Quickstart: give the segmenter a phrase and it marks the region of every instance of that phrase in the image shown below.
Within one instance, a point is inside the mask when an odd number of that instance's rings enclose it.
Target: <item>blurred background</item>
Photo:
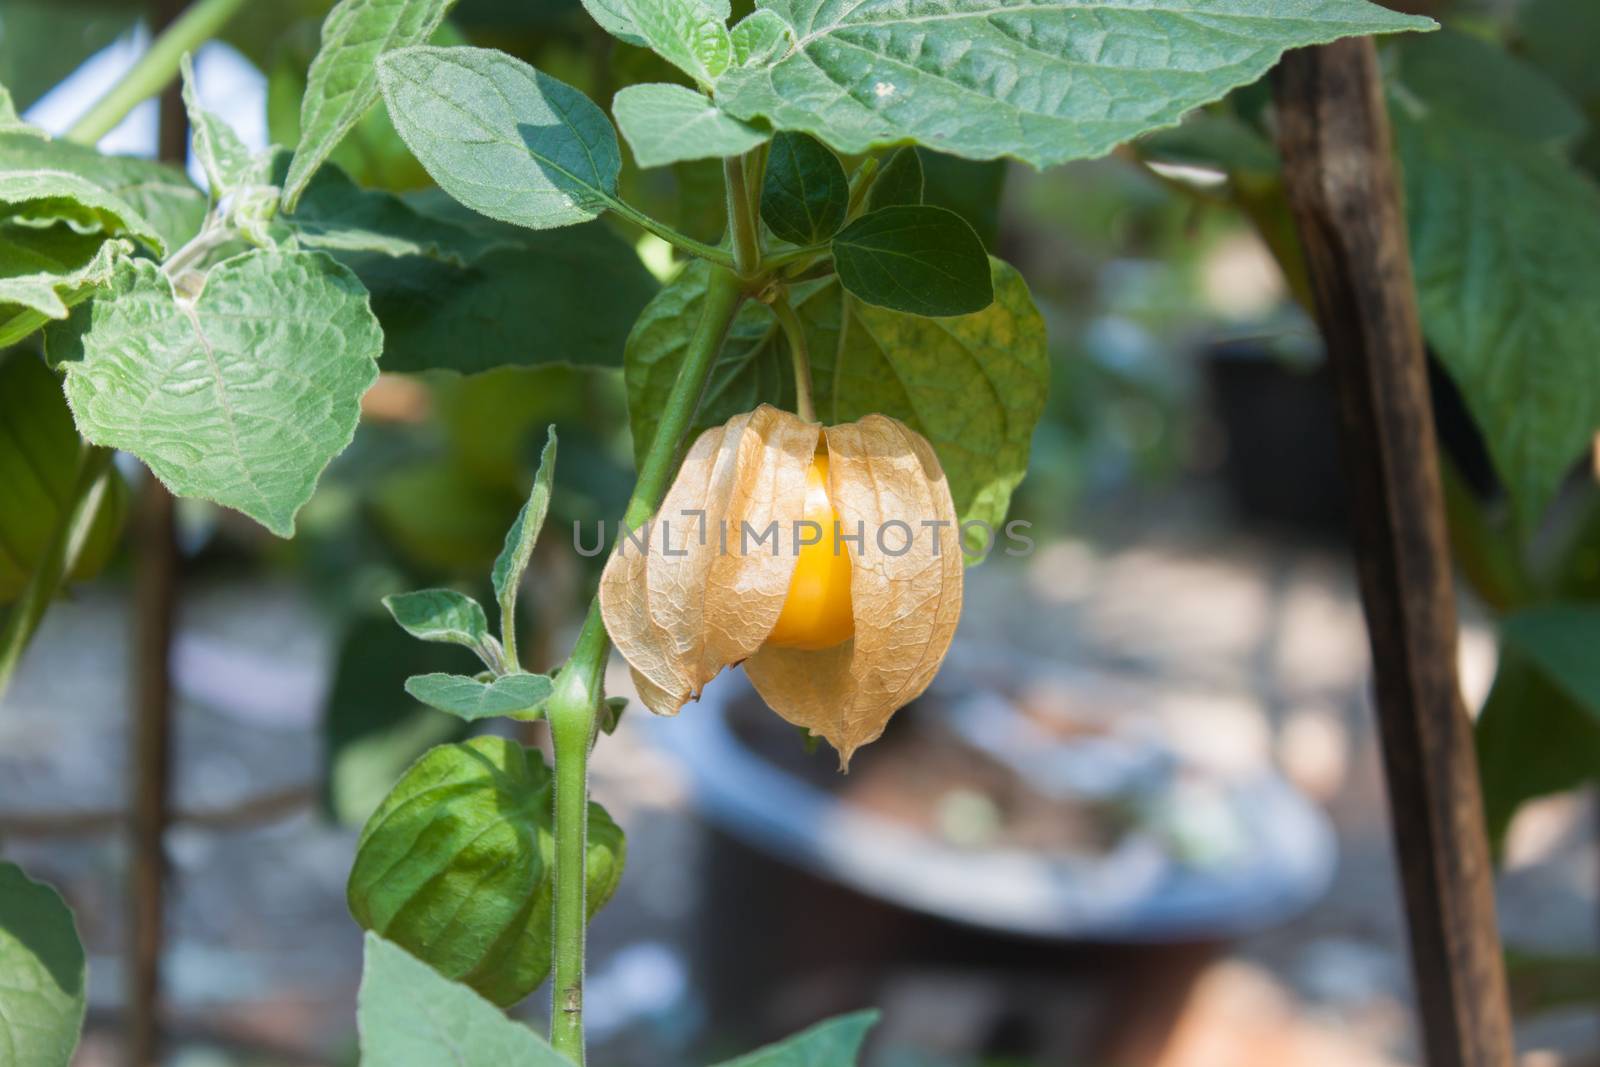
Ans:
[[[663,1067],[704,1063],[853,1007],[885,1009],[868,1061],[876,1067],[1399,1067],[1420,1062],[1411,985],[1369,690],[1367,644],[1345,540],[1333,417],[1318,339],[1272,251],[1270,209],[1241,176],[1271,142],[1249,131],[1271,96],[1262,85],[1199,117],[1239,135],[1193,137],[1194,125],[1118,156],[1048,172],[925,156],[930,199],[964,212],[996,253],[1018,265],[1049,322],[1054,372],[1049,406],[1011,516],[1031,524],[1032,552],[994,555],[968,573],[968,602],[954,649],[936,684],[842,775],[728,674],[674,721],[631,710],[595,755],[594,792],[628,832],[631,855],[618,897],[594,923],[588,1006],[596,1063]],[[407,588],[480,582],[528,488],[548,423],[562,435],[553,517],[535,560],[526,659],[542,667],[564,656],[598,572],[568,535],[619,515],[632,481],[625,399],[619,372],[554,364],[459,376],[385,376],[371,394],[357,440],[329,472],[290,543],[208,505],[179,502],[180,572],[162,975],[169,1064],[183,1067],[351,1065],[361,936],[343,901],[358,828],[402,770],[429,745],[461,736],[466,724],[408,701],[400,685],[409,674],[465,667],[456,650],[412,642],[379,609],[380,596]],[[90,952],[91,1010],[81,1067],[119,1063],[130,851],[124,809],[140,777],[128,712],[132,561],[123,552],[51,610],[0,713],[0,835],[7,856],[64,891]],[[1593,785],[1517,805],[1500,849],[1499,897],[1525,1067],[1600,1066],[1600,800]],[[149,43],[136,5],[63,0],[0,0],[0,75],[29,121],[60,131]],[[294,143],[300,94],[325,2],[261,3],[196,57],[201,100],[255,145]],[[607,101],[617,85],[659,73],[591,26],[573,0],[463,0],[442,36],[504,48]],[[699,237],[717,238],[720,189],[715,172],[693,164],[625,175],[626,193]],[[1460,395],[1438,373],[1437,411],[1462,515],[1499,499],[1494,474]],[[427,183],[378,108],[333,158],[363,183],[410,191]],[[1461,670],[1469,708],[1483,706],[1497,673],[1497,605],[1470,576],[1461,582]],[[1458,4],[1463,27],[1532,50],[1514,4]],[[154,153],[155,103],[142,106],[103,144],[109,151]],[[508,339],[539,334],[536,299],[510,293],[500,309]],[[673,269],[665,245],[628,233],[656,278]],[[1563,514],[1590,515],[1595,490],[1581,475],[1568,488]],[[626,667],[614,661],[609,691],[631,694]],[[517,1011],[534,1020],[548,1009],[541,990]]]

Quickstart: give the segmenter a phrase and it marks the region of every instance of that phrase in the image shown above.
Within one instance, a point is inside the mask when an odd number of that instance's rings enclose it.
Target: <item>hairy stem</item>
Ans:
[[[786,293],[782,293],[771,304],[772,310],[785,335],[791,355],[796,391],[796,413],[807,422],[817,422],[813,396],[813,384],[808,347],[803,326],[790,303]]]
[[[558,676],[546,710],[554,744],[556,789],[554,821],[555,835],[554,965],[551,1045],[579,1066],[585,1061],[582,1013],[586,929],[587,763],[603,697],[603,673],[610,646],[596,599],[591,606],[571,656]],[[643,464],[623,521],[631,529],[645,523],[658,507],[675,470],[678,450],[743,296],[740,280],[726,270],[713,269],[698,324],[674,387],[663,408],[657,432]]]
[[[85,443],[71,497],[71,505],[60,517],[44,555],[38,562],[19,598],[12,606],[0,635],[0,697],[4,693],[29,642],[61,585],[79,558],[109,484],[112,450]]]
[[[66,139],[92,145],[118,125],[135,106],[160,92],[178,73],[181,57],[215,35],[244,4],[244,0],[197,0],[153,41],[150,47],[108,93],[100,98],[65,134]]]

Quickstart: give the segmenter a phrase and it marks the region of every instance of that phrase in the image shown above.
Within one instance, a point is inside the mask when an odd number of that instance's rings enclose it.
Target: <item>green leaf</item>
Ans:
[[[677,377],[699,318],[709,279],[710,266],[698,260],[687,265],[641,313],[627,341],[623,362],[635,459],[641,467],[655,435],[660,413]],[[688,432],[688,439],[764,402],[791,408],[794,401],[791,369],[786,355],[778,344],[778,328],[768,308],[752,300],[741,310],[713,367]]]
[[[6,487],[0,498],[0,603],[16,598],[39,563],[64,513],[69,509],[82,449],[57,378],[31,353],[19,350],[0,358],[0,484]],[[74,581],[91,578],[103,568],[115,550],[126,513],[128,493],[122,478],[114,472],[71,577]]]
[[[492,717],[536,718],[552,690],[551,679],[544,675],[523,673],[507,674],[487,683],[468,676],[440,673],[432,673],[408,678],[404,686],[407,693],[424,704],[469,722]]]
[[[142,13],[140,9],[114,0],[90,0],[65,10],[54,0],[7,0],[0,5],[5,17],[4,32],[0,32],[0,80],[15,96],[18,107],[26,110],[98,52],[112,44],[126,32],[131,32]],[[70,15],[70,32],[63,32],[63,17]]]
[[[787,1039],[722,1064],[718,1067],[846,1067],[857,1063],[867,1033],[877,1022],[880,1013],[869,1010],[838,1017],[816,1025]]]
[[[622,134],[627,141],[639,166],[649,168],[686,160],[737,156],[767,141],[771,134],[727,115],[703,94],[682,86],[667,84],[646,84],[626,87],[615,96],[612,111]]]
[[[730,32],[734,64],[740,66],[771,63],[795,44],[793,30],[782,16],[771,10],[763,9],[752,12],[733,26]]]
[[[503,366],[553,364],[615,366],[632,323],[657,288],[633,249],[600,221],[553,233],[521,231],[515,248],[495,250],[463,268],[420,257],[359,254],[342,257],[368,289],[385,337],[384,368],[390,372],[405,372],[435,369],[472,374]]]
[[[1492,839],[1500,840],[1518,807],[1526,800],[1571,789],[1600,778],[1600,661],[1594,654],[1600,646],[1600,605],[1572,603],[1530,609],[1512,616],[1503,624],[1501,661],[1492,690],[1475,727],[1486,816]]]
[[[980,311],[994,300],[988,256],[980,239],[969,224],[953,211],[931,206],[892,206],[860,216],[836,234],[831,245],[839,281],[850,293],[867,304],[922,316],[956,316]]]
[[[924,202],[953,210],[967,220],[989,249],[995,247],[998,236],[1000,208],[1010,164],[1003,160],[977,162],[919,148],[917,153],[924,170]]]
[[[628,0],[582,0],[583,7],[599,25],[614,37],[636,47],[649,47],[633,19]]]
[[[1529,150],[1526,143],[1437,111],[1420,122],[1395,108],[1395,128],[1404,169],[1410,234],[1423,326],[1431,344],[1461,390],[1524,526],[1531,527],[1600,424],[1600,301],[1594,300],[1594,279],[1600,278],[1600,189],[1551,153]]]
[[[908,145],[893,152],[873,182],[868,195],[868,210],[874,211],[889,207],[922,205],[924,196],[924,173],[918,150]]]
[[[193,152],[206,175],[213,197],[218,198],[239,187],[262,184],[268,176],[264,158],[259,161],[230,126],[215,115],[203,109],[198,100],[191,56],[186,52],[181,60],[182,94],[191,130]]]
[[[572,1067],[530,1028],[507,1018],[503,1011],[464,985],[449,980],[401,948],[369,932],[365,942],[365,958],[357,1010],[362,1063],[368,1067],[518,1067]]]
[[[130,204],[95,183],[66,171],[50,170],[6,170],[0,170],[0,221],[15,225],[44,227],[59,223],[83,234],[99,233],[108,237],[127,236],[144,242],[159,252],[166,250],[162,238]]]
[[[83,235],[64,225],[42,227],[0,225],[0,350],[23,339],[53,319],[65,319],[71,309],[113,279],[119,263],[134,252],[132,244],[122,239],[104,240],[101,235]]]
[[[992,0],[928,0],[918,3],[837,3],[830,0],[764,0],[762,5],[784,16],[796,33],[796,47],[767,65],[730,69],[716,85],[718,103],[737,118],[767,118],[777,129],[810,132],[846,155],[914,140],[967,159],[1015,157],[1039,167],[1103,155],[1122,142],[1179,120],[1188,111],[1262,77],[1286,49],[1331,41],[1344,36],[1432,28],[1432,21],[1391,13],[1363,0],[1213,0],[1199,7],[1191,0],[1157,0],[1109,5],[1100,0],[1048,0],[999,6]]]
[[[80,432],[93,442],[135,453],[177,495],[207,499],[250,515],[279,536],[292,536],[296,511],[310,498],[322,469],[350,443],[358,419],[360,397],[375,379],[382,336],[358,281],[347,270],[322,253],[251,251],[212,267],[197,298],[180,297],[153,263],[138,260],[120,271],[109,291],[92,302],[68,327],[81,351],[65,365],[67,396]]]
[[[504,666],[498,647],[490,633],[484,610],[474,598],[451,589],[429,589],[386,596],[382,602],[397,624],[414,637],[426,641],[458,644],[473,650],[492,671]]]
[[[0,862],[0,1067],[69,1067],[87,1011],[86,960],[70,910],[55,889],[30,880],[15,864]]]
[[[340,0],[323,23],[321,46],[311,66],[301,107],[300,138],[283,190],[284,209],[291,212],[312,175],[379,97],[379,61],[390,51],[426,42],[439,26],[455,0]]]
[[[390,257],[419,257],[465,267],[494,250],[519,248],[521,241],[510,235],[453,223],[421,212],[393,193],[362,189],[334,165],[324,165],[308,183],[293,214],[279,216],[279,222],[288,228],[299,245],[336,253],[375,253]]]
[[[1525,52],[1530,59],[1561,84],[1573,96],[1592,105],[1600,101],[1600,66],[1594,62],[1593,42],[1600,36],[1600,6],[1569,0],[1526,0],[1518,9],[1517,20]]]
[[[542,982],[550,969],[553,883],[552,777],[537,750],[526,750],[504,738],[485,736],[431,750],[404,775],[363,829],[347,891],[352,914],[361,925],[411,951],[446,977],[464,982],[499,1005],[508,1005],[522,999]],[[611,897],[621,876],[625,848],[621,832],[597,804],[590,803],[587,902],[590,917]]]
[[[199,232],[207,207],[207,197],[190,183],[183,170],[149,160],[102,154],[92,148],[58,140],[48,140],[21,134],[0,135],[0,172],[37,171],[67,172],[91,182],[136,211],[140,219],[160,237],[159,247],[175,250]]]
[[[1471,35],[1447,29],[1437,33],[1407,37],[1400,48],[1399,84],[1433,108],[1452,111],[1458,118],[1536,143],[1566,144],[1580,137],[1589,125],[1583,113],[1551,78],[1498,46]]]
[[[45,131],[29,124],[20,118],[14,104],[11,93],[4,85],[0,85],[0,134],[19,134],[43,138],[48,136]]]
[[[548,511],[555,472],[557,444],[555,428],[550,426],[529,497],[506,534],[504,546],[493,564],[492,581],[501,612],[500,624],[502,635],[515,629],[515,606],[522,579],[543,526]]]
[[[848,208],[849,186],[841,164],[831,150],[804,134],[780,133],[773,140],[768,160],[761,199],[761,217],[777,237],[797,245],[811,245],[827,240],[843,225]]]
[[[614,130],[602,111],[579,91],[503,53],[486,49],[414,47],[387,54],[379,63],[379,78],[391,117],[406,143],[441,187],[462,204],[486,216],[533,229],[562,227],[598,216],[612,199],[621,160]]]
[[[1005,519],[1012,491],[1026,474],[1032,434],[1045,406],[1050,367],[1044,323],[1019,273],[999,260],[991,260],[995,301],[981,312],[955,318],[923,318],[862,304],[829,282],[801,295],[796,308],[807,328],[818,410],[825,423],[847,422],[877,411],[899,419],[931,441],[947,474],[956,509],[962,521],[981,520],[997,530]]]
[[[621,0],[621,5],[627,8],[633,28],[651,49],[695,80],[701,86],[709,88],[728,68],[733,60],[733,45],[725,22],[728,12],[703,0]]]
[[[421,705],[403,694],[404,680],[414,672],[458,670],[470,662],[461,650],[440,644],[418,644],[386,618],[370,614],[353,620],[338,643],[333,680],[321,711],[325,803],[330,815],[342,825],[362,826],[406,769],[433,745],[461,739],[469,728],[463,721]]]

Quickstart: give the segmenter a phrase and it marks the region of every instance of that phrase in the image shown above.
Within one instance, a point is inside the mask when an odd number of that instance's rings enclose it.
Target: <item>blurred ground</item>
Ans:
[[[1045,544],[1029,561],[993,561],[972,572],[960,643],[1141,672],[1194,699],[1167,722],[1181,742],[1232,760],[1272,762],[1327,810],[1339,832],[1340,859],[1332,891],[1308,913],[1281,927],[1205,953],[1151,953],[1130,987],[1172,1005],[1172,1028],[1150,1027],[1105,990],[950,967],[902,969],[870,991],[887,1012],[876,1053],[882,1067],[966,1065],[1019,1044],[1004,1033],[1019,1018],[1053,1020],[1043,1032],[1031,1021],[1018,1064],[1100,1067],[1077,1058],[1092,1029],[1126,1015],[1140,1062],[1156,1067],[1398,1067],[1418,1062],[1403,937],[1366,681],[1365,637],[1349,571],[1336,548],[1233,529],[1202,494],[1098,516],[1085,538]],[[317,718],[330,641],[305,597],[285,586],[208,585],[187,590],[179,662],[177,808],[193,817],[170,833],[173,894],[167,976],[178,1064],[336,1064],[350,1060],[360,937],[342,902],[355,830],[330,828],[311,812],[320,759]],[[117,588],[92,588],[53,610],[0,718],[0,825],[9,856],[65,890],[91,950],[91,1029],[80,1067],[114,1063],[123,862],[115,814],[125,790],[122,603]],[[726,917],[705,914],[707,861],[719,841],[695,816],[683,773],[631,716],[596,752],[595,792],[629,832],[631,855],[621,894],[597,922],[589,1001],[600,1063],[669,1066],[692,1054],[722,1052],[713,993],[730,979],[705,970],[728,955],[703,951]],[[1533,804],[1515,826],[1499,902],[1506,939],[1522,950],[1576,951],[1600,949],[1596,801],[1591,796]],[[1526,1021],[1520,1031],[1527,1067],[1600,1064],[1600,1015],[1572,1010]],[[1480,698],[1493,672],[1493,641],[1467,605],[1461,656],[1470,705]],[[802,1019],[849,980],[824,969],[762,992]],[[783,923],[756,899],[744,903],[758,922]],[[228,1058],[226,1048],[265,1050],[254,1058]]]

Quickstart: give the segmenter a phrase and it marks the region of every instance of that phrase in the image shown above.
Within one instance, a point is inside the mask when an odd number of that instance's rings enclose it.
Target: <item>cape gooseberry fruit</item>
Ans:
[[[620,536],[601,580],[600,602],[609,634],[630,665],[642,698],[652,712],[674,714],[723,668],[741,663],[763,699],[781,717],[827,739],[846,764],[854,749],[879,737],[892,713],[927,689],[948,649],[960,617],[964,563],[948,483],[928,441],[895,419],[874,414],[852,423],[823,428],[765,404],[699,436],[651,524]]]

